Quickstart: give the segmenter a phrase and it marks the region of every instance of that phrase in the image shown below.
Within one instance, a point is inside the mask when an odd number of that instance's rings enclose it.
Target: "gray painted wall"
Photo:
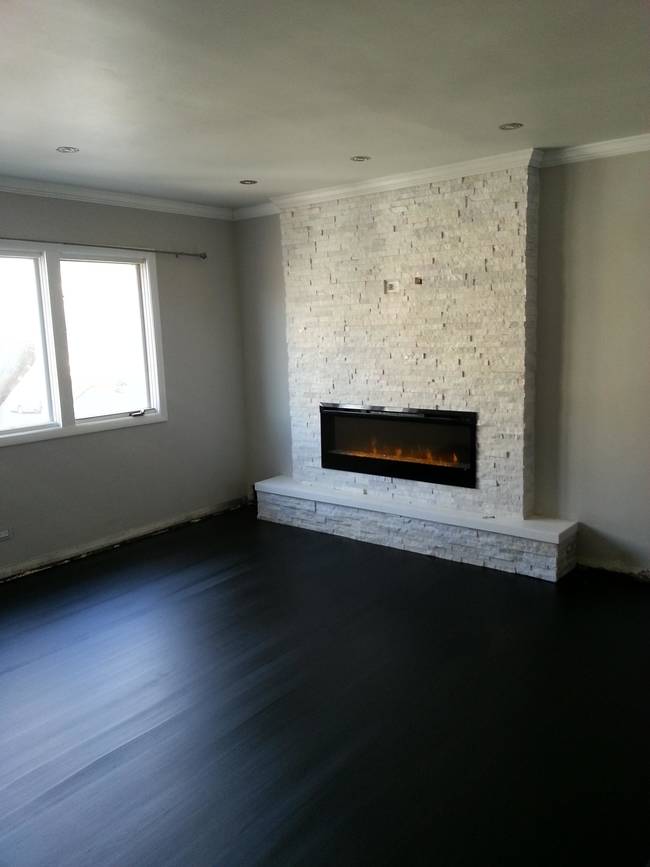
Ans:
[[[244,363],[247,429],[247,481],[249,485],[261,479],[280,474],[291,474],[291,448],[285,308],[285,291],[281,251],[280,216],[241,221],[236,224],[235,232],[239,283],[243,315],[244,349]]]
[[[579,559],[585,563],[633,571],[650,568],[650,359],[648,336],[650,317],[650,217],[646,188],[650,153],[567,165],[542,171],[536,446],[537,510],[543,514],[581,520]],[[252,480],[289,471],[289,418],[286,400],[287,363],[284,323],[279,314],[282,307],[282,267],[278,217],[268,217],[236,225],[238,258],[245,272],[246,366],[249,398],[260,399],[268,410],[254,418],[255,434],[265,445],[265,452],[251,457]],[[266,322],[268,307],[273,311],[272,325]],[[272,396],[275,408],[272,419],[268,401]]]
[[[650,201],[648,194],[650,174],[649,152],[558,167],[542,171],[537,400],[537,509],[581,521],[578,556],[581,562],[633,571],[650,567]]]
[[[233,256],[233,224],[221,221],[25,196],[2,194],[0,198],[0,237],[11,235],[37,239],[205,250],[208,260],[157,256],[162,333],[169,420],[162,423],[0,448],[0,527],[11,527],[13,539],[0,542],[0,574],[13,565],[41,558],[176,519],[244,495],[244,416],[240,317]]]

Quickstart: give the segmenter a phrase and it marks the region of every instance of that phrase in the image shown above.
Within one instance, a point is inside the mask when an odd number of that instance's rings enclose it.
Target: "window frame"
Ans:
[[[155,253],[110,248],[12,241],[0,239],[0,256],[32,258],[37,260],[40,320],[46,361],[46,374],[52,419],[48,424],[0,431],[0,447],[57,438],[144,425],[167,421],[167,412],[157,278]],[[132,416],[128,412],[75,420],[72,384],[70,372],[60,261],[117,262],[138,265],[140,303],[146,371],[151,407],[145,408],[144,415]]]

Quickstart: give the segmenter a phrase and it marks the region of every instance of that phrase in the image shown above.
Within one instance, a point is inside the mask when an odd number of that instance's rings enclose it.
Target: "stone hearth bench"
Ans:
[[[279,476],[255,483],[259,519],[329,533],[451,560],[554,581],[571,570],[575,564],[577,523],[564,520],[539,517],[525,519],[509,516],[486,517],[462,511],[445,511],[419,503],[356,490],[346,490],[298,481],[286,476]]]

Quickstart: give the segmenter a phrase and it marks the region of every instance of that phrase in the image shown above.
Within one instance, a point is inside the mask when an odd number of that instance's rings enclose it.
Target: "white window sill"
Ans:
[[[167,415],[159,411],[150,411],[141,416],[135,416],[123,415],[98,418],[80,421],[72,425],[63,426],[55,424],[20,431],[0,433],[0,446],[16,445],[34,442],[117,429],[128,428],[167,421]]]

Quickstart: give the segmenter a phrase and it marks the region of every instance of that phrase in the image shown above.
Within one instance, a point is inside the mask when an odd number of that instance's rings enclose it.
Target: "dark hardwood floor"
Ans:
[[[597,865],[644,867],[650,856],[650,586],[579,570],[558,586],[319,534],[257,522],[248,509],[133,543],[0,587],[0,865],[94,866],[291,865],[434,865],[438,867]]]

